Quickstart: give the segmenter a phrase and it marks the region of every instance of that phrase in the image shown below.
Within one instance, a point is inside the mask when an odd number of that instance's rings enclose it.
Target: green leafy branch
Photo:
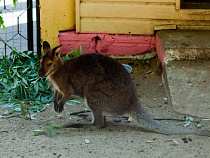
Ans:
[[[61,126],[62,125],[55,124],[51,124],[51,125],[47,127],[43,130],[34,130],[32,134],[32,136],[45,135],[49,135],[51,138],[53,135],[57,135],[56,134],[53,128],[60,128]]]
[[[35,105],[39,105],[48,103],[52,101],[53,99],[53,93],[50,88],[50,86],[46,79],[40,79],[37,73],[39,68],[39,59],[38,55],[34,55],[34,53],[30,51],[26,51],[21,53],[16,51],[12,51],[14,52],[11,52],[10,56],[3,56],[0,65],[0,98],[0,102],[3,102],[8,104],[14,102],[19,105],[24,102],[25,104],[29,104],[33,106]]]
[[[178,123],[180,124],[184,124],[184,127],[190,126],[193,122],[197,122],[197,124],[193,124],[194,127],[199,128],[203,127],[205,125],[203,124],[202,124],[198,121],[194,121],[194,119],[190,116],[186,116],[186,120],[182,122]],[[198,124],[198,122],[199,122],[199,123]]]
[[[77,57],[83,54],[83,51],[81,45],[80,45],[79,49],[77,45],[76,48],[73,50],[69,52],[64,56],[63,57],[62,56],[63,60],[70,59],[72,57]]]
[[[7,109],[2,116],[6,116],[13,113],[18,112],[27,119],[35,119],[34,116],[36,113],[45,110],[46,106],[44,105],[54,100],[53,99],[53,93],[47,80],[48,79],[40,79],[37,73],[39,69],[40,64],[39,63],[39,57],[32,52],[28,51],[22,52],[14,51],[8,56],[3,56],[2,54],[0,65],[0,107],[7,107],[13,109],[9,111]]]

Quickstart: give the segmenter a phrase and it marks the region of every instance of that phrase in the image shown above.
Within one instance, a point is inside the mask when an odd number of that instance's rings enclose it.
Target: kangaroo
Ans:
[[[92,124],[102,128],[105,126],[106,118],[105,118],[107,114],[119,116],[126,115],[136,119],[143,128],[150,131],[165,134],[190,134],[210,136],[210,130],[201,130],[182,128],[166,125],[152,119],[142,107],[138,99],[136,90],[132,79],[130,75],[122,65],[114,59],[105,55],[95,54],[85,54],[78,57],[66,60],[63,61],[60,55],[61,49],[61,45],[51,49],[49,42],[43,41],[43,51],[44,53],[40,61],[39,77],[47,77],[52,89],[54,90],[54,108],[56,112],[62,112],[66,101],[72,95],[77,95],[81,97],[92,112],[93,118]]]

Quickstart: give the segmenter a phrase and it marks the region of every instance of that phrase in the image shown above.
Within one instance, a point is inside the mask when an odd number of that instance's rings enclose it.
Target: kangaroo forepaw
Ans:
[[[61,113],[63,110],[63,105],[54,104],[54,110],[57,112]]]
[[[63,104],[56,104],[58,105],[54,104],[54,110],[57,112],[61,113],[62,112],[64,108]]]
[[[57,113],[58,111],[58,104],[55,104],[54,102],[54,109]]]

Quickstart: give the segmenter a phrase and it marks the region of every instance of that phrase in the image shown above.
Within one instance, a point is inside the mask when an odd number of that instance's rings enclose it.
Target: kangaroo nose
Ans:
[[[44,72],[40,70],[39,71],[38,73],[39,77],[43,77],[44,76]]]

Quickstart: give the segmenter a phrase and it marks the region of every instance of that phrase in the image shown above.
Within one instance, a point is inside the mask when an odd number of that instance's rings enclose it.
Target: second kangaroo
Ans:
[[[63,61],[60,56],[61,46],[51,49],[49,43],[45,41],[43,45],[44,54],[40,61],[41,66],[39,72],[39,77],[48,77],[51,87],[54,91],[54,109],[58,112],[62,112],[65,103],[71,95],[77,95],[84,99],[85,102],[92,112],[93,118],[93,125],[100,127],[105,127],[105,118],[107,114],[120,116],[124,115],[128,115],[137,120],[144,129],[164,134],[188,134],[205,135],[210,136],[210,130],[199,130],[183,128],[174,127],[159,123],[159,122],[152,119],[142,107],[138,99],[135,87],[130,75],[122,65],[110,57],[98,54],[86,54],[78,57]]]

